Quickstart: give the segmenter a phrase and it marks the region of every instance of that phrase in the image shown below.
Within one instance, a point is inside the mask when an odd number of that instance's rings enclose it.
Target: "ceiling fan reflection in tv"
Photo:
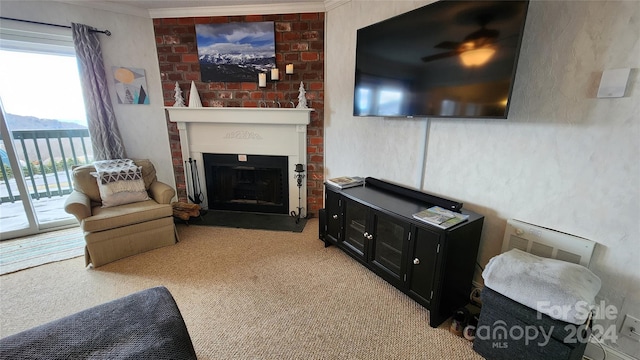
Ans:
[[[492,17],[492,13],[483,13],[477,16],[480,29],[468,34],[461,42],[457,42],[448,40],[442,41],[433,47],[440,49],[452,50],[451,51],[423,57],[422,61],[426,62],[454,56],[459,56],[464,66],[480,66],[486,63],[496,53],[495,44],[500,33],[497,29],[490,29],[486,27]]]
[[[358,30],[357,39],[354,103],[354,116],[415,117],[491,118],[503,118],[507,117],[528,5],[528,1],[462,1],[443,0]]]

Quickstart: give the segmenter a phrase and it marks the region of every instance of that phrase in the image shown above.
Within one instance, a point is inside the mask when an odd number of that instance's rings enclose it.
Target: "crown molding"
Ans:
[[[325,0],[324,4],[325,6],[325,12],[327,12],[339,7],[352,1],[353,0]]]
[[[177,8],[149,9],[149,16],[152,18],[198,17],[207,16],[221,16],[279,14],[294,13],[321,12],[325,12],[325,3],[321,1],[316,2],[283,3],[277,4],[244,5],[230,6],[217,6]]]
[[[144,9],[119,3],[114,3],[106,1],[64,0],[55,0],[61,3],[87,7],[123,14],[149,18],[168,18],[191,17],[216,16],[228,16],[241,15],[303,13],[314,12],[327,12],[348,3],[353,0],[321,0],[310,2],[298,2],[271,4],[238,5],[226,6],[186,7]]]
[[[75,0],[55,0],[61,3],[87,7],[95,9],[104,10],[121,14],[130,15],[141,17],[149,18],[149,11],[145,9],[127,5],[113,3],[105,1],[97,1]]]

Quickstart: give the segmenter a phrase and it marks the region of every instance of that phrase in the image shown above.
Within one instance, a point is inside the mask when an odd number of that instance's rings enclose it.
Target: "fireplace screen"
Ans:
[[[203,154],[209,209],[269,213],[288,214],[288,157],[282,156],[212,154]]]

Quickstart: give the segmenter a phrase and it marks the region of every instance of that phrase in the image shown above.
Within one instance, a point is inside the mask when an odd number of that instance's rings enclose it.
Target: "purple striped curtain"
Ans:
[[[88,126],[94,153],[94,160],[106,160],[117,159],[126,157],[125,151],[117,124],[108,89],[100,43],[94,28],[81,24],[72,23],[73,38],[79,67],[85,106],[87,114]]]

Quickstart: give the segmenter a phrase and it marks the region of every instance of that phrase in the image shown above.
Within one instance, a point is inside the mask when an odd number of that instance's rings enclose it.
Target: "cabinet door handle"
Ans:
[[[335,214],[331,217],[334,219],[338,219],[338,216],[339,215]]]
[[[366,232],[362,235],[366,238],[368,238],[369,235],[368,232]]]
[[[413,260],[413,264],[417,265],[420,264],[420,260],[418,258],[414,258]]]
[[[373,235],[372,234],[368,234],[370,235],[366,236],[367,239],[372,240],[373,239]]]

